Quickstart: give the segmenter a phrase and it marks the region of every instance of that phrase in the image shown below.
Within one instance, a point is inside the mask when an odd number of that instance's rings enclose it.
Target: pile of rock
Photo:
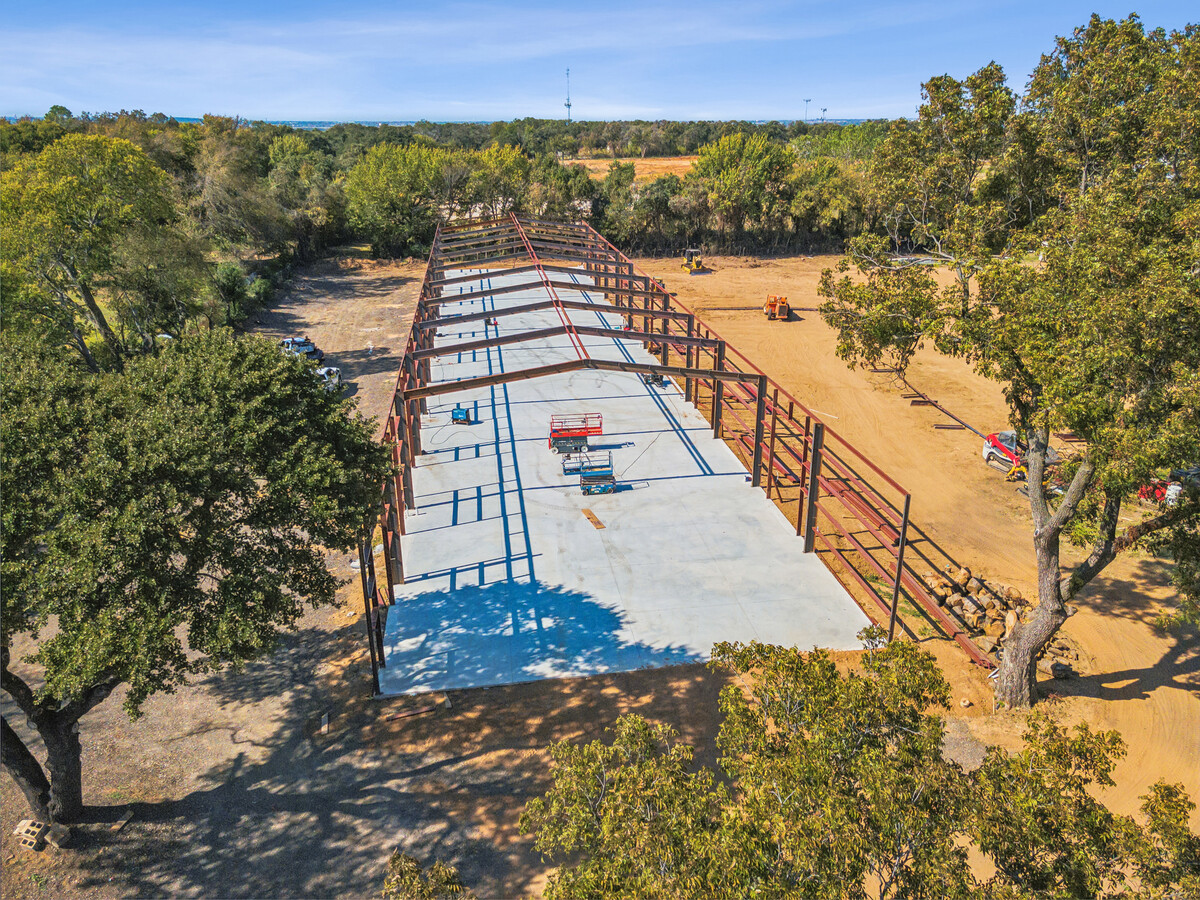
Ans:
[[[977,646],[984,652],[998,657],[998,649],[1023,615],[1028,603],[1016,588],[999,584],[989,585],[973,574],[969,568],[948,566],[945,573],[928,573],[925,578],[927,586],[939,605],[947,609],[970,631]]]
[[[1061,635],[1056,635],[1044,649],[1039,657],[1037,664],[1038,671],[1057,679],[1068,679],[1076,676],[1076,671],[1080,667],[1081,659],[1079,651],[1075,648]]]
[[[968,630],[976,646],[997,661],[1000,657],[1004,642],[1018,622],[1023,622],[1030,605],[1016,588],[996,583],[987,584],[967,567],[955,567],[951,565],[942,573],[928,572],[924,580],[934,598]],[[1057,678],[1068,678],[1074,675],[1080,660],[1079,653],[1060,635],[1054,638],[1039,658],[1038,670]],[[1074,608],[1068,607],[1068,614],[1074,613]]]

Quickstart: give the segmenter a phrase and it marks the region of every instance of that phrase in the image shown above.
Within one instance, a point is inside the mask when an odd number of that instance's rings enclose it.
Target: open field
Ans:
[[[590,176],[595,179],[603,179],[607,174],[613,162],[633,163],[635,167],[635,182],[640,183],[650,181],[668,174],[674,174],[681,177],[689,173],[699,156],[681,156],[679,157],[668,157],[601,159],[584,159],[564,161],[568,164],[581,164],[587,169]]]
[[[171,895],[184,897],[377,896],[388,853],[398,845],[421,858],[451,861],[482,896],[516,896],[539,891],[546,868],[515,827],[524,802],[548,788],[546,745],[557,739],[591,740],[621,713],[633,711],[672,725],[697,747],[699,762],[713,765],[717,693],[723,681],[699,665],[450,692],[451,707],[397,720],[386,717],[428,704],[421,696],[372,702],[362,627],[362,602],[355,578],[341,593],[342,607],[310,614],[271,659],[149,701],[143,721],[128,723],[115,697],[82,720],[86,797],[92,819],[72,851],[19,852],[10,831],[24,814],[23,800],[9,777],[0,786],[4,897]],[[833,259],[716,259],[713,275],[688,277],[673,259],[641,262],[772,377],[819,411],[914,493],[914,520],[936,543],[976,570],[1029,591],[1033,573],[1024,500],[979,458],[979,440],[968,432],[935,430],[936,410],[911,407],[888,377],[847,370],[833,353],[833,335],[814,312],[816,278]],[[1137,795],[1158,776],[1181,782],[1200,798],[1200,643],[1193,632],[1180,639],[1161,635],[1146,624],[1167,590],[1163,564],[1143,557],[1113,565],[1064,629],[1088,657],[1084,677],[1048,686],[1065,699],[1050,706],[1064,717],[1122,730],[1130,749],[1107,799],[1118,812],[1134,812]],[[272,336],[306,332],[325,350],[365,412],[379,416],[387,407],[424,263],[324,262],[299,274],[290,293],[262,315],[261,330]],[[945,666],[956,699],[970,696],[972,708],[952,707],[952,735],[964,758],[978,753],[980,740],[1012,745],[1020,729],[1019,715],[991,716],[985,680],[953,644],[926,641]],[[1000,392],[959,364],[922,353],[912,370],[911,382],[986,432],[1004,423]],[[787,294],[798,311],[790,323],[766,322],[758,310],[767,292]],[[332,554],[333,570],[352,578],[348,555]],[[118,832],[109,827],[128,810],[134,818]],[[328,734],[319,729],[323,712],[331,713]]]

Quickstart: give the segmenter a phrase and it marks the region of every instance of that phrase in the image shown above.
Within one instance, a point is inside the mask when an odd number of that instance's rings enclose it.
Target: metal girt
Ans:
[[[496,241],[515,234],[511,224],[505,227],[489,229],[485,231],[467,233],[457,236],[460,239],[452,240],[442,240],[435,246],[435,250],[454,248]]]
[[[519,332],[450,345],[441,345],[417,349],[408,354],[416,361],[522,342],[556,337],[568,333],[563,325],[553,327]],[[574,330],[580,334],[639,342],[652,341],[680,346],[714,347],[721,342],[712,339],[670,335],[654,332],[639,332],[593,326],[574,325]]]
[[[439,257],[444,260],[451,259],[459,259],[466,256],[485,253],[492,251],[505,251],[521,247],[524,243],[519,239],[506,238],[502,242],[486,247],[473,247],[439,252]]]
[[[512,220],[517,228],[531,258],[538,269],[542,281],[554,301],[554,309],[567,331],[572,344],[580,358],[586,359],[588,354],[582,342],[574,330],[573,325],[563,306],[562,302],[544,269],[537,253],[526,234],[517,216],[513,213]]]
[[[635,374],[648,373],[681,378],[704,378],[719,381],[757,381],[759,376],[705,369],[694,369],[590,358],[581,358],[560,363],[527,369],[496,373],[458,381],[429,384],[408,389],[405,393],[406,399],[413,400],[491,386],[587,369],[631,373]]]
[[[430,268],[430,272],[438,272],[448,269],[456,269],[468,266],[472,263],[489,265],[512,260],[528,260],[528,254],[523,249],[522,252],[505,254],[478,260],[439,262],[433,264]],[[439,282],[433,281],[432,284],[436,285]],[[502,272],[507,270],[499,270]]]
[[[578,333],[592,336],[609,337],[641,343],[646,342],[664,343],[673,346],[715,347],[721,342],[719,340],[666,334],[659,332],[627,331],[623,329],[614,329],[595,326],[586,326],[576,325],[575,329]]]
[[[537,248],[553,253],[563,251],[597,252],[600,245],[585,243],[581,243],[553,240],[543,237],[530,237],[530,242]]]
[[[591,232],[592,228],[581,222],[559,222],[534,218],[530,217],[523,220],[531,225],[542,227],[563,228],[575,230],[587,233]]]
[[[465,324],[481,320],[525,313],[554,307],[555,303],[551,298],[517,306],[466,314],[459,316],[448,316],[413,322],[414,329],[426,330],[453,324]],[[619,307],[608,307],[604,305],[582,301],[560,300],[559,303],[563,308],[605,313],[612,315],[623,315],[623,310]],[[671,311],[637,309],[636,313],[638,317],[662,318],[686,322],[688,314]],[[661,339],[662,335],[656,335],[656,339]]]
[[[445,295],[434,298],[425,298],[420,302],[424,305],[440,305],[452,303],[472,301],[479,298],[543,288],[546,282],[540,279],[481,290]]]
[[[491,276],[484,274],[472,274],[428,282],[427,287],[433,288],[442,287],[476,281],[480,281]],[[530,264],[525,266],[520,266],[503,269],[503,275],[508,276],[537,270],[535,265]]]
[[[433,248],[434,254],[441,255],[449,251],[459,251],[487,247],[516,237],[510,229],[505,231],[487,235],[475,236],[463,241],[449,242],[444,242]]]
[[[426,385],[409,389],[405,393],[406,398],[418,399],[497,385],[510,382],[554,375],[588,368],[591,361],[579,358],[534,368],[504,372],[453,382],[444,382]]]
[[[553,327],[520,332],[451,345],[442,345],[415,350],[409,355],[418,360],[468,352],[498,346],[566,335],[566,328],[560,325]]]
[[[465,302],[484,297],[518,292],[534,288],[544,287],[584,293],[618,293],[631,296],[659,298],[663,296],[659,291],[640,288],[609,288],[572,282],[550,281],[548,277],[538,281],[523,282],[515,285],[503,285],[497,288],[424,298],[421,303],[426,305]],[[481,279],[489,276],[480,276]]]
[[[488,219],[473,220],[455,225],[445,224],[438,227],[441,234],[456,234],[489,228],[499,224],[503,224],[507,225],[510,221],[507,216],[501,216]]]

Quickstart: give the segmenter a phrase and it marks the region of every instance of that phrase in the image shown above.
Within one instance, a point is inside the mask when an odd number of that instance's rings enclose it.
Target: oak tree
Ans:
[[[279,630],[294,626],[307,606],[331,602],[338,581],[325,566],[325,548],[350,549],[358,538],[388,465],[386,455],[372,437],[372,427],[322,386],[307,362],[282,354],[271,342],[218,331],[185,334],[156,356],[131,359],[124,373],[88,374],[57,350],[10,332],[4,335],[0,385],[5,413],[0,426],[6,461],[2,471],[2,686],[37,732],[45,749],[45,769],[7,721],[3,726],[3,761],[39,816],[70,823],[83,811],[79,719],[121,687],[127,713],[136,718],[151,694],[175,691],[195,675],[237,665],[272,650]]]
[[[1163,898],[1196,885],[1200,838],[1186,827],[1193,805],[1179,786],[1159,782],[1144,799],[1143,823],[1110,812],[1090,791],[1111,782],[1110,774],[1124,752],[1120,736],[1081,725],[1069,730],[1038,713],[1031,716],[1019,751],[988,748],[981,766],[967,772],[943,754],[945,726],[936,711],[948,698],[948,687],[928,652],[901,641],[880,649],[882,630],[870,629],[866,656],[843,672],[827,654],[760,644],[718,644],[712,664],[735,677],[721,692],[720,774],[694,764],[693,753],[671,728],[629,714],[616,721],[611,740],[551,746],[553,787],[527,805],[521,823],[545,857],[556,863],[544,895],[553,900],[600,897],[827,898],[1057,898],[1146,896]],[[971,847],[995,868],[967,865]]]
[[[1121,553],[1141,547],[1173,552],[1182,618],[1197,618],[1200,484],[1149,508],[1133,506],[1134,522],[1123,522],[1141,487],[1168,471],[1200,461],[1200,242],[1196,225],[1200,216],[1200,29],[1145,33],[1136,16],[1121,22],[1094,18],[1042,59],[1016,112],[994,63],[960,84],[944,76],[928,83],[918,123],[895,128],[881,146],[872,171],[889,236],[856,238],[838,270],[822,275],[823,317],[839,331],[838,353],[855,364],[876,365],[886,361],[902,372],[924,342],[967,360],[1003,387],[1013,425],[1028,438],[1028,484],[1043,484],[1052,434],[1069,430],[1081,439],[1082,452],[1064,467],[1066,486],[1060,497],[1030,489],[1038,604],[1005,640],[996,687],[998,700],[1017,707],[1036,699],[1036,658],[1066,620],[1069,603]],[[1065,565],[1060,554],[1064,537],[1087,551],[1078,565]],[[954,277],[942,288],[926,263],[939,263]]]
[[[128,275],[130,257],[148,259],[136,249],[137,243],[168,241],[174,233],[176,217],[169,178],[129,141],[93,135],[68,134],[34,156],[23,159],[0,179],[0,256],[71,318],[72,344],[92,370],[99,368],[86,339],[92,328],[101,336],[112,364],[119,369],[128,349],[109,319],[101,296],[120,268]],[[143,286],[147,278],[161,284],[161,274],[173,272],[170,254],[142,268]]]

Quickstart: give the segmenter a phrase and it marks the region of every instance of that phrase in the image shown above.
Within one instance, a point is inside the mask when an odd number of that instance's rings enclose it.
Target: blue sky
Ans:
[[[1056,36],[1084,23],[1092,12],[1117,19],[1131,13],[1132,0],[1062,0],[769,2],[625,2],[412,2],[212,0],[203,4],[137,0],[60,0],[51,4],[0,0],[0,115],[42,114],[56,102],[78,113],[137,109],[186,117],[212,113],[270,119],[481,120],[563,116],[564,70],[570,67],[574,119],[795,119],[822,114],[834,119],[911,115],[920,101],[919,84],[934,74],[965,75],[994,59],[1002,64],[1017,90]],[[1179,28],[1200,18],[1195,4],[1150,1],[1136,7],[1147,27]]]

